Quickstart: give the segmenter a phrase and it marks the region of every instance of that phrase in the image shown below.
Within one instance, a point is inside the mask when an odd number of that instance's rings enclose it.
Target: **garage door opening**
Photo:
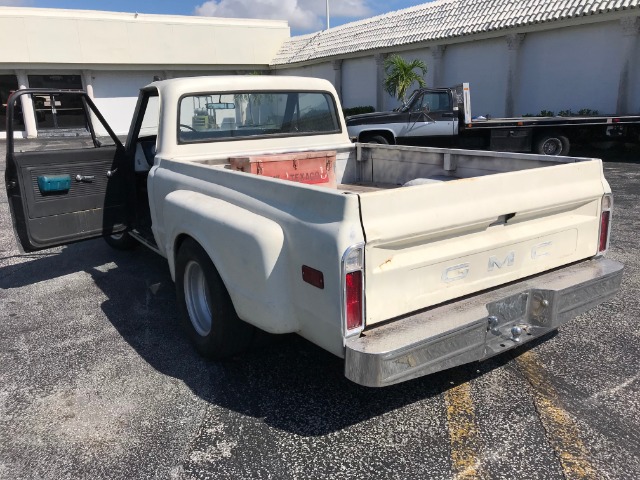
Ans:
[[[43,95],[33,94],[32,97],[38,131],[48,131],[71,130],[80,133],[88,133],[86,116],[82,102],[77,95]],[[73,89],[82,90],[82,81],[80,75],[29,75],[29,87],[35,88]]]

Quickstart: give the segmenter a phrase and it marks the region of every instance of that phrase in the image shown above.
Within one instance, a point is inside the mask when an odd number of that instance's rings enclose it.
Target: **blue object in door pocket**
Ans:
[[[56,192],[64,192],[69,190],[71,183],[71,179],[70,175],[54,175],[52,176],[38,176],[38,183],[39,189],[42,194]]]

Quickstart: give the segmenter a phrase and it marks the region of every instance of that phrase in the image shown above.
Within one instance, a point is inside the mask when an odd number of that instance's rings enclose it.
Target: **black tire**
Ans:
[[[244,352],[250,345],[256,328],[239,319],[227,290],[216,268],[206,252],[198,243],[191,239],[186,239],[180,247],[176,259],[176,288],[178,305],[184,326],[197,351],[207,358],[220,359]]]
[[[534,147],[534,151],[539,154],[543,155],[560,156],[564,156],[568,155],[570,148],[570,143],[568,138],[564,135],[552,134],[546,134],[539,137],[536,142]]]
[[[140,244],[137,240],[132,237],[126,231],[103,237],[106,243],[113,248],[117,250],[121,250],[125,251],[134,249]]]
[[[380,135],[375,135],[368,138],[366,143],[375,144],[389,145],[389,141],[384,136]]]

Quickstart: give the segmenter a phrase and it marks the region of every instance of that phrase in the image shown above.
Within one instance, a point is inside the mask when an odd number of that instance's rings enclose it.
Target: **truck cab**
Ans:
[[[458,104],[453,92],[446,88],[423,88],[413,92],[406,104],[394,111],[355,115],[346,118],[347,125],[350,137],[359,142],[366,143],[391,144],[401,143],[422,138],[428,138],[431,144],[451,144],[454,136],[458,134]]]

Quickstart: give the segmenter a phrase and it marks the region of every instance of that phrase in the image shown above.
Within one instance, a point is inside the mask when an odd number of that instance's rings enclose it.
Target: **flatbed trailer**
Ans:
[[[451,89],[453,98],[459,113],[458,135],[463,138],[481,138],[489,141],[489,149],[500,151],[533,151],[540,154],[557,155],[567,155],[571,144],[591,140],[628,140],[632,142],[640,142],[640,115],[620,115],[545,116],[474,119],[471,115],[471,107],[470,88],[467,82]]]

